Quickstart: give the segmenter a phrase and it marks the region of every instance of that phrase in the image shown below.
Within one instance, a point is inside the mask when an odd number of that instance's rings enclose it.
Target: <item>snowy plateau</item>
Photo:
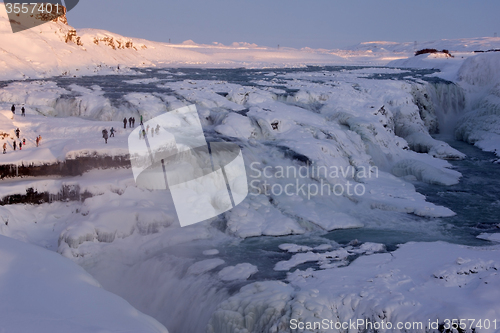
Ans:
[[[13,35],[2,3],[0,9],[0,140],[7,150],[0,158],[0,332],[141,332],[199,333],[376,332],[500,332],[500,52],[474,52],[500,49],[500,38],[442,40],[418,44],[420,48],[448,49],[453,57],[439,53],[414,56],[414,43],[367,42],[346,50],[278,49],[245,43],[202,45],[193,43],[167,44],[124,37],[110,32],[91,29],[75,30],[63,18]],[[234,142],[241,147],[248,178],[249,195],[241,204],[211,220],[181,228],[170,192],[145,190],[135,184],[129,160],[128,137],[133,129],[123,118],[149,119],[194,103],[197,109],[207,142]],[[387,325],[379,329],[342,324],[360,321]],[[106,144],[100,132],[105,128],[117,130]],[[448,325],[464,322],[459,331]]]

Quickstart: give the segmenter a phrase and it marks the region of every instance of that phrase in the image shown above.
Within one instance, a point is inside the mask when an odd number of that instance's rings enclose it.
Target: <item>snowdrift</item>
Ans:
[[[165,327],[152,318],[137,311],[124,300],[113,294],[104,290],[96,280],[73,262],[53,252],[28,244],[23,243],[0,235],[0,262],[2,269],[0,276],[0,296],[3,302],[0,302],[2,329],[9,332],[65,332],[86,333],[99,331],[114,332],[134,332],[168,333]]]

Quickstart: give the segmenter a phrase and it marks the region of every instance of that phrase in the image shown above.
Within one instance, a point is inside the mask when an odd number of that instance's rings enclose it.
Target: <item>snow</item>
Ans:
[[[223,268],[218,274],[221,280],[225,281],[244,280],[248,279],[252,275],[258,272],[258,268],[255,266],[248,263],[241,263],[234,266],[228,266]]]
[[[187,274],[196,274],[196,275],[205,273],[212,270],[217,267],[225,263],[225,261],[221,259],[216,258],[214,259],[208,259],[197,262],[189,267]]]
[[[267,198],[263,196],[254,197],[250,196],[248,201],[242,203],[227,213],[226,213],[228,233],[244,238],[265,235],[274,236],[290,234],[301,234],[306,231],[296,222],[292,219],[280,213],[277,209],[272,206]]]
[[[75,29],[60,21],[46,23],[32,29],[13,34],[6,13],[3,7],[0,11],[0,39],[4,48],[3,61],[0,67],[1,79],[43,78],[61,75],[71,77],[79,77],[83,75],[108,74],[136,74],[131,68],[144,67],[221,67],[228,68],[245,67],[250,68],[277,67],[302,67],[308,65],[385,65],[391,60],[411,57],[413,53],[413,43],[369,42],[344,50],[304,49],[296,49],[285,47],[277,48],[237,42],[228,46],[218,43],[204,45],[189,41],[179,44],[162,43],[127,37],[103,30],[93,29]],[[444,40],[419,44],[420,48],[429,47],[446,48],[453,52],[458,51],[469,54],[476,49],[484,50],[499,48],[500,38],[472,38],[459,40]],[[76,33],[71,39],[67,37]]]
[[[441,170],[435,168],[423,162],[412,160],[402,160],[393,167],[392,173],[397,176],[402,177],[410,175],[415,176],[418,180],[426,182],[426,183],[444,185],[451,185],[458,184],[461,175],[457,171],[453,172],[452,170],[447,170],[446,173]]]
[[[373,322],[391,322],[394,326],[398,322],[422,322],[422,329],[415,329],[411,332],[429,331],[428,322],[444,323],[444,318],[487,318],[491,321],[499,316],[500,310],[498,303],[500,280],[496,271],[500,268],[498,257],[499,247],[472,248],[440,242],[434,243],[406,243],[394,252],[360,257],[348,266],[314,271],[310,269],[289,274],[286,283],[276,281],[256,282],[242,288],[240,292],[221,304],[209,323],[209,332],[230,331],[266,331],[285,332],[289,330],[291,318],[301,322],[317,322],[323,319],[344,322],[365,318]],[[495,332],[494,327],[476,328],[476,332]],[[365,327],[355,327],[351,332],[362,332]],[[393,328],[392,332],[405,332]]]
[[[476,237],[479,239],[482,239],[494,242],[496,242],[500,243],[500,233],[482,233]]]
[[[481,54],[465,61],[458,74],[462,85],[470,97],[465,112],[458,120],[455,135],[459,139],[475,145],[483,150],[493,152],[500,156],[500,123],[499,119],[500,111],[500,81],[497,74],[500,70],[500,52]]]
[[[242,259],[224,268],[229,261],[211,244],[197,255],[218,257],[210,258],[176,259],[165,250],[200,241],[213,242],[221,234],[233,240],[262,236],[305,235],[339,229],[385,226],[397,223],[386,219],[386,212],[431,217],[453,216],[452,210],[426,201],[404,177],[416,174],[423,181],[452,184],[460,177],[444,159],[457,158],[461,155],[444,143],[429,136],[433,111],[428,111],[427,122],[422,119],[417,105],[412,104],[414,89],[424,83],[416,83],[370,80],[365,77],[383,69],[370,69],[338,72],[327,77],[320,72],[276,72],[269,85],[247,86],[227,82],[190,79],[164,83],[163,79],[138,81],[134,85],[157,85],[158,92],[125,92],[121,98],[128,106],[118,106],[109,100],[102,87],[72,84],[61,89],[54,81],[11,82],[3,90],[2,130],[13,136],[13,130],[19,126],[29,143],[22,152],[9,149],[1,163],[17,165],[54,163],[85,156],[120,157],[128,154],[128,136],[134,129],[122,129],[121,117],[145,115],[146,120],[195,102],[204,131],[236,140],[241,145],[248,175],[259,181],[267,180],[265,176],[257,177],[249,165],[257,161],[261,173],[263,167],[270,166],[273,174],[281,167],[300,168],[309,162],[309,167],[326,166],[366,168],[375,167],[366,178],[355,174],[295,176],[268,179],[271,185],[299,184],[307,187],[322,181],[331,185],[362,184],[367,190],[362,196],[306,194],[296,193],[291,196],[253,193],[239,205],[216,220],[210,220],[188,228],[180,228],[172,199],[155,191],[137,187],[131,169],[92,170],[79,176],[4,179],[0,191],[3,196],[24,194],[28,188],[56,195],[66,186],[79,186],[81,191],[94,195],[83,202],[47,203],[42,206],[9,205],[0,207],[1,215],[10,222],[0,227],[2,234],[54,250],[84,266],[109,290],[124,297],[140,310],[157,318],[170,329],[183,331],[204,328],[218,304],[228,297],[228,290],[214,287],[223,282],[242,283],[263,269]],[[349,258],[384,251],[382,244],[365,244],[344,249],[330,243],[316,246],[292,246],[286,249],[293,256],[273,265],[280,273],[292,270],[301,264],[312,265],[322,270],[337,269],[348,264]],[[178,312],[195,306],[187,300],[177,303],[177,307],[163,303],[185,294],[198,301],[199,322],[181,323]],[[24,103],[28,111],[27,118],[10,112],[11,99]],[[112,126],[119,131],[104,144],[100,131]],[[282,98],[282,85],[299,92]],[[44,139],[38,148],[31,143],[40,133]],[[400,228],[422,228],[397,221]],[[394,167],[412,171],[399,174]],[[142,286],[137,286],[137,280],[150,281]],[[72,101],[63,103],[66,95]],[[137,254],[129,252],[138,246]],[[217,93],[228,93],[226,98]]]
[[[207,250],[203,251],[203,255],[210,256],[219,254],[219,251],[216,249],[209,249],[211,250]]]
[[[104,290],[93,277],[71,261],[53,252],[0,235],[0,263],[1,267],[0,282],[1,286],[0,297],[2,301],[0,305],[2,316],[2,329],[8,332],[89,332],[103,331],[110,332],[160,332],[167,333],[166,329],[154,319],[139,312],[118,296]]]
[[[471,85],[486,86],[492,84],[498,83],[499,79],[496,73],[500,68],[500,55],[496,52],[491,53],[480,54],[474,57],[468,58],[461,67],[458,72],[459,79]]]
[[[292,268],[307,262],[311,262],[330,263],[330,260],[338,260],[340,261],[345,259],[349,256],[348,252],[344,249],[339,249],[333,251],[322,253],[308,252],[304,253],[300,253],[293,255],[291,259],[286,261],[282,261],[278,262],[274,268],[274,270],[279,271],[288,271]]]
[[[245,201],[218,217],[182,229],[170,194],[136,185],[133,171],[127,168],[94,169],[81,175],[2,178],[0,196],[25,195],[28,189],[48,193],[56,200],[38,205],[0,205],[1,234],[41,248],[0,237],[2,259],[25,255],[19,265],[32,265],[37,274],[51,274],[50,278],[40,277],[26,267],[3,263],[5,274],[24,277],[34,288],[29,297],[41,297],[27,304],[41,304],[41,300],[55,300],[54,308],[42,305],[32,311],[21,305],[12,311],[3,301],[10,331],[40,331],[31,314],[43,311],[45,318],[60,318],[61,326],[49,323],[46,331],[90,331],[82,318],[67,310],[77,308],[99,317],[99,329],[109,331],[164,332],[162,325],[140,313],[124,301],[104,291],[94,279],[62,256],[69,258],[89,271],[106,289],[121,296],[139,310],[153,316],[175,332],[205,331],[212,332],[288,332],[292,318],[311,322],[320,318],[345,321],[362,318],[392,321],[433,321],[444,318],[499,318],[498,246],[475,248],[443,243],[408,243],[389,253],[384,244],[369,242],[342,246],[325,240],[306,245],[294,240],[322,236],[334,230],[364,228],[378,231],[449,232],[446,218],[456,214],[450,209],[427,201],[412,183],[425,182],[444,188],[459,183],[461,176],[448,160],[464,159],[465,155],[430,134],[452,134],[483,149],[500,154],[500,93],[498,53],[472,54],[475,49],[499,48],[500,39],[487,38],[428,42],[418,47],[448,48],[456,58],[433,55],[413,56],[413,43],[370,42],[345,50],[277,49],[242,43],[230,45],[164,44],[120,36],[106,31],[88,29],[76,31],[84,46],[64,39],[71,27],[55,21],[12,37],[4,14],[0,14],[0,39],[5,46],[0,79],[48,78],[59,74],[68,77],[92,74],[126,74],[117,81],[116,96],[110,97],[108,87],[77,80],[68,85],[61,79],[5,82],[0,91],[0,132],[7,133],[8,153],[1,156],[1,165],[40,167],[84,157],[123,158],[129,153],[128,137],[135,129],[123,129],[122,118],[143,115],[146,121],[194,103],[197,109],[197,129],[213,141],[233,141],[241,148],[249,183],[231,182],[231,189],[252,189]],[[384,64],[399,57],[391,66],[438,68],[443,72],[431,74],[437,81],[427,82],[408,69],[373,67],[284,71],[281,66],[303,67],[308,64]],[[293,238],[276,242],[277,260],[270,265],[267,258],[251,258],[231,246],[280,236]],[[179,66],[200,67],[274,68],[252,72],[242,81],[222,75],[213,79],[196,79],[189,69],[172,69]],[[319,193],[316,188],[346,187],[350,184],[364,189],[362,195]],[[93,196],[83,201],[56,201],[67,186]],[[279,176],[279,170],[310,170],[334,166],[338,173]],[[20,152],[10,148],[17,127],[28,143]],[[105,145],[100,130],[113,127],[118,131]],[[26,118],[10,113],[12,102],[27,109]],[[221,207],[229,203],[214,195],[213,205]],[[498,243],[497,233],[477,236]],[[288,277],[284,281],[259,281],[276,279],[268,271]],[[22,291],[3,288],[6,299]],[[291,196],[274,191],[294,186]],[[376,78],[383,76],[407,76],[406,80]],[[53,261],[58,263],[53,271],[43,268]],[[35,147],[35,136],[42,135],[41,147]],[[182,120],[169,117],[173,128]],[[187,321],[187,310],[195,319]],[[61,257],[42,248],[60,252]],[[154,67],[170,69],[154,72]]]
[[[285,244],[278,245],[280,249],[286,251],[290,253],[304,252],[312,250],[312,248],[308,246],[302,245],[291,244],[285,243]]]
[[[81,243],[95,241],[111,243],[117,238],[127,238],[135,232],[152,233],[162,227],[166,227],[172,224],[176,221],[176,217],[167,206],[160,210],[151,211],[137,209],[152,204],[144,200],[148,195],[141,190],[134,187],[128,187],[121,195],[107,191],[102,195],[87,199],[85,203],[87,210],[92,210],[92,213],[83,214],[74,220],[71,225],[62,232],[59,238],[59,251],[67,256],[71,256],[71,248],[77,249]],[[106,206],[101,207],[100,203],[103,199],[110,206],[115,208],[110,211]],[[134,201],[138,197],[145,198],[141,201]]]
[[[487,52],[485,53],[476,53],[463,55],[459,57],[437,60],[431,55],[423,55],[403,60],[392,61],[389,65],[394,66],[421,68],[439,68],[442,72],[436,75],[442,78],[455,81],[468,97],[464,106],[450,111],[447,117],[452,123],[449,127],[453,129],[456,138],[475,145],[483,150],[493,152],[500,156],[500,133],[498,120],[500,100],[500,84],[497,74],[500,70],[500,52]],[[498,46],[488,44],[487,48],[481,47],[481,50],[498,49]],[[481,45],[472,43],[471,45]],[[444,119],[440,119],[442,124]]]
[[[250,120],[248,118],[238,114],[230,113],[222,122],[222,124],[215,127],[215,131],[223,135],[245,139],[250,139],[256,135],[255,130],[252,125]]]
[[[451,80],[455,80],[457,71],[463,63],[466,57],[469,57],[475,55],[472,53],[467,53],[463,55],[452,57],[445,56],[439,53],[432,54],[424,54],[412,57],[412,56],[405,59],[394,60],[388,63],[387,66],[405,68],[429,68],[438,69],[442,72],[437,76]]]
[[[452,128],[455,132],[455,136],[459,139],[475,145],[481,149],[495,153],[500,156],[500,133],[498,120],[500,100],[500,84],[497,74],[500,70],[500,52],[471,53],[470,52],[453,58],[441,58],[427,54],[400,60],[392,61],[388,66],[411,68],[436,68],[442,71],[435,75],[448,80],[455,81],[467,96],[466,105],[458,109],[449,111],[448,119],[452,121]],[[485,51],[499,48],[497,44],[489,44],[488,39],[482,40],[478,39],[475,43],[468,43],[467,50],[474,48]],[[500,38],[492,38],[491,41],[495,43],[500,41]],[[463,49],[456,46],[457,51]]]
[[[328,250],[332,248],[333,246],[330,244],[323,244],[319,245],[315,247],[314,246],[314,250],[318,250],[319,251],[324,250]]]
[[[371,254],[379,252],[384,252],[386,249],[385,245],[383,244],[368,242],[362,244],[358,250],[349,250],[352,251],[350,252]]]
[[[229,46],[220,45],[180,44],[172,44],[153,42],[141,39],[125,37],[108,31],[93,29],[75,29],[58,20],[57,22],[50,22],[28,30],[13,34],[2,2],[0,13],[0,39],[4,48],[3,61],[0,69],[1,79],[14,79],[39,78],[62,75],[72,77],[76,76],[100,74],[134,74],[133,67],[200,66],[210,67],[275,66],[303,66],[304,60],[311,64],[349,63],[349,60],[329,52],[288,49],[279,49],[267,47],[250,47],[238,44]],[[76,37],[68,38],[75,31]]]
[[[294,244],[283,244],[279,246],[280,249],[285,250],[291,253],[296,253],[288,260],[278,262],[273,269],[276,271],[289,271],[293,268],[301,264],[311,262],[317,262],[322,270],[334,267],[338,267],[347,265],[347,260],[349,256],[356,254],[364,254],[368,255],[380,252],[384,252],[386,249],[385,245],[376,243],[367,242],[356,248],[349,246],[326,252],[317,252],[320,251],[328,250],[333,247],[327,243],[316,247],[314,249],[306,246],[301,246]]]
[[[446,49],[452,53],[455,52],[464,52],[485,51],[499,48],[500,44],[500,37],[480,37],[476,38],[446,39],[418,42],[415,46],[415,42],[409,42],[401,43],[386,41],[376,41],[364,42],[349,48],[351,50],[368,50],[373,52],[381,49],[397,53],[409,53],[413,54],[416,50],[424,49],[428,48],[441,50]]]
[[[404,137],[413,151],[427,153],[432,156],[443,159],[451,159],[455,160],[464,159],[466,155],[452,148],[447,144],[440,141],[434,139],[428,135],[423,133],[417,132]]]
[[[139,112],[147,119],[192,102],[203,101],[198,112],[204,126],[211,126],[216,132],[248,142],[244,149],[247,171],[251,162],[278,167],[298,167],[285,156],[276,159],[277,151],[271,151],[262,144],[262,140],[272,140],[276,146],[283,147],[293,154],[301,154],[316,166],[325,166],[369,168],[376,164],[380,172],[367,179],[356,179],[349,175],[337,177],[314,177],[306,179],[272,179],[273,184],[283,186],[300,181],[299,186],[315,187],[320,180],[333,185],[346,185],[348,181],[366,186],[366,193],[355,200],[370,207],[436,217],[454,215],[450,210],[425,202],[425,198],[414,191],[411,184],[395,179],[390,173],[402,177],[413,175],[419,180],[450,185],[456,183],[461,175],[449,168],[449,164],[439,158],[463,158],[461,154],[443,142],[430,137],[425,123],[418,115],[418,107],[408,103],[413,99],[414,84],[385,81],[375,82],[358,77],[372,73],[373,69],[369,68],[364,72],[359,69],[341,72],[326,78],[321,73],[299,72],[276,75],[280,79],[294,79],[287,86],[301,90],[283,101],[274,93],[264,88],[250,87],[218,81],[188,80],[160,84],[160,89],[166,86],[188,100],[180,101],[177,97],[147,93],[127,93],[122,97],[135,107],[133,115],[139,120]],[[123,109],[113,107],[93,110],[85,106],[86,111],[68,114],[64,105],[53,107],[54,102],[71,91],[57,87],[53,82],[35,81],[38,83],[11,83],[4,89],[9,93],[4,97],[28,101],[15,96],[38,95],[47,88],[50,99],[40,97],[31,99],[27,117],[13,116],[8,109],[11,104],[5,100],[3,112],[5,132],[10,133],[19,126],[29,143],[22,152],[9,150],[3,157],[4,163],[19,164],[46,164],[84,156],[124,156],[128,154],[127,137],[133,129],[122,129]],[[290,234],[303,234],[309,229],[330,230],[361,227],[365,225],[353,213],[356,209],[350,199],[345,196],[314,195],[314,192],[303,195],[281,196],[250,195],[248,199],[226,214],[227,233],[243,238],[264,235],[274,236]],[[109,240],[130,235],[136,224],[131,214],[123,217],[124,224],[119,231],[105,227],[98,221],[80,221],[60,238],[72,248],[85,241],[98,239]],[[80,95],[78,105],[110,105],[100,87],[84,88],[73,84],[68,88]],[[83,190],[102,195],[108,190],[131,193],[132,179],[125,173],[126,181],[110,186],[80,185]],[[36,189],[56,193],[67,184],[79,184],[83,180],[77,179],[70,183],[66,181],[35,181]],[[105,144],[100,134],[102,127],[118,129],[116,135]],[[31,109],[37,109],[43,106],[52,110],[47,113],[65,117],[55,119],[32,113]],[[23,192],[28,186],[18,183],[15,187],[7,186],[3,192],[7,195]],[[41,133],[43,137],[42,146],[37,148],[33,146],[34,137]],[[318,114],[307,109],[315,103],[324,104]],[[168,225],[155,222],[163,218],[161,214],[152,219],[151,225]],[[336,87],[315,83],[320,78],[327,83],[335,82]],[[101,121],[71,117],[81,114]],[[408,141],[416,152],[407,151]],[[233,111],[248,110],[245,116]],[[228,92],[227,98],[222,97],[218,92]]]

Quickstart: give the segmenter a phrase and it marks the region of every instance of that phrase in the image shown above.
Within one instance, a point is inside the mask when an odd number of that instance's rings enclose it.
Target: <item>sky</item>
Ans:
[[[346,47],[367,41],[423,42],[433,40],[493,36],[496,31],[500,35],[500,0],[280,0],[176,0],[172,1],[158,0],[137,1],[127,0],[83,0],[67,15],[69,24],[77,28],[99,28],[130,37],[137,37],[155,41],[180,43],[188,39],[200,44],[244,42],[267,46],[285,46],[297,48],[305,47],[330,49]]]

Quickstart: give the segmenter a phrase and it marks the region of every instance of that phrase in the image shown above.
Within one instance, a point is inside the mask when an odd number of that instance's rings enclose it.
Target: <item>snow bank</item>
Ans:
[[[222,124],[215,127],[215,131],[223,135],[245,139],[249,139],[256,136],[255,130],[249,118],[242,116],[238,114],[230,113],[222,122]]]
[[[207,250],[203,251],[203,255],[210,256],[219,254],[219,251],[216,249],[209,249],[211,250]]]
[[[494,242],[496,242],[500,243],[500,233],[483,233],[477,236],[478,239],[482,239]]]
[[[61,118],[56,118],[30,113],[25,117],[16,114],[12,120],[12,112],[5,109],[0,112],[0,118],[5,132],[9,135],[6,139],[7,145],[7,154],[2,156],[2,164],[25,165],[32,165],[37,166],[47,164],[54,164],[65,160],[98,155],[111,157],[128,155],[127,139],[129,130],[123,128],[123,124],[118,122],[90,121],[75,117]],[[15,137],[14,130],[20,128],[20,139],[26,138],[26,145],[20,150],[13,151],[13,140],[21,141]],[[117,130],[114,137],[110,138],[107,145],[102,138],[102,131],[105,127],[108,131],[112,127]],[[36,138],[39,134],[43,137],[38,148],[36,146]]]
[[[500,279],[497,272],[500,267],[498,247],[472,248],[439,242],[435,243],[407,243],[391,254],[378,254],[360,257],[348,266],[315,271],[311,269],[304,271],[298,270],[287,276],[288,283],[278,282],[257,282],[243,287],[240,292],[221,304],[210,320],[208,332],[240,332],[244,331],[287,332],[291,329],[292,320],[299,322],[320,322],[324,319],[342,323],[365,318],[374,323],[383,321],[394,325],[398,322],[421,322],[423,326],[411,328],[411,332],[423,332],[432,331],[428,322],[443,324],[446,318],[487,318],[491,321],[500,315],[500,307],[497,301],[500,296]],[[492,326],[487,327],[476,327],[476,332],[496,332]],[[354,332],[364,332],[364,325],[348,330]],[[393,327],[392,332],[406,332]]]
[[[500,73],[500,52],[482,54],[469,58],[460,69],[459,76],[461,80],[460,84],[467,90],[468,96],[468,101],[466,111],[462,117],[458,120],[455,135],[460,140],[473,144],[486,151],[494,152],[500,157],[500,81],[498,73]]]
[[[464,159],[466,155],[449,146],[448,144],[438,140],[434,139],[426,133],[422,133],[416,132],[405,137],[405,138],[412,150],[421,153],[427,153],[432,156],[437,158],[457,160]]]
[[[392,67],[406,68],[433,69],[437,69],[441,71],[437,76],[452,80],[456,78],[457,71],[464,61],[464,57],[468,57],[473,56],[473,53],[460,54],[454,57],[450,57],[442,54],[443,53],[434,53],[432,54],[424,54],[416,56],[411,55],[411,56],[405,59],[400,59],[394,60],[388,63],[387,66]]]
[[[470,58],[474,58],[478,54],[474,51],[486,51],[500,48],[500,38],[496,37],[483,37],[481,38],[458,39],[452,40],[439,40],[426,42],[417,44],[418,49],[427,49],[448,50],[454,57],[450,57],[442,53],[425,54],[414,56],[415,46],[411,43],[392,43],[392,45],[386,45],[380,46],[388,48],[405,56],[390,62],[386,65],[391,67],[412,68],[430,68],[439,69],[441,72],[434,75],[452,81],[456,81],[460,74],[457,73],[462,65]],[[367,47],[377,48],[377,42],[367,43]]]
[[[321,264],[328,264],[332,261],[341,261],[347,258],[349,254],[344,248],[328,252],[322,253],[309,252],[305,253],[299,253],[292,256],[292,258],[286,261],[280,261],[275,265],[274,270],[279,271],[288,271],[292,268],[297,266],[303,263],[310,262],[318,262]]]
[[[328,244],[324,244],[314,248],[309,248],[292,244],[284,244],[280,245],[280,249],[286,248],[290,253],[299,252],[307,252],[295,254],[288,260],[278,262],[273,269],[276,271],[289,271],[293,268],[301,264],[306,263],[316,262],[321,269],[333,268],[334,267],[346,266],[349,256],[364,254],[369,255],[379,252],[384,252],[386,249],[385,245],[376,243],[367,242],[357,247],[349,245],[344,248],[339,248],[332,251],[322,252],[317,252],[330,249],[332,246]]]
[[[500,54],[496,51],[491,53],[487,53],[481,54],[468,58],[463,64],[458,71],[458,79],[471,85],[484,86],[497,83],[500,81],[498,74],[500,71]]]
[[[172,203],[167,201],[164,206],[153,209],[147,208],[154,205],[151,199],[155,195],[134,187],[128,187],[120,195],[105,190],[104,194],[87,199],[83,204],[85,213],[73,220],[72,224],[61,233],[59,239],[59,252],[68,257],[77,255],[79,246],[85,242],[102,242],[111,243],[117,238],[127,238],[135,232],[146,235],[157,232],[162,228],[172,225],[177,219]],[[143,199],[137,202],[136,198]],[[113,207],[112,211],[107,207]],[[102,204],[103,200],[106,204]]]
[[[258,271],[257,267],[248,263],[242,263],[234,266],[228,266],[223,268],[218,274],[219,278],[224,281],[243,280],[247,279]]]
[[[264,235],[273,236],[292,234],[302,234],[306,231],[296,221],[280,213],[280,211],[271,205],[268,199],[263,196],[251,197],[230,211],[226,213],[227,223],[227,229],[228,233],[244,238]]]
[[[493,152],[500,157],[500,113],[499,109],[483,109],[481,108],[468,112],[458,121],[458,125],[455,134],[457,139],[470,143],[485,151]]]
[[[446,39],[418,42],[416,45],[414,41],[400,43],[388,41],[375,41],[363,42],[349,48],[351,50],[365,50],[375,52],[380,49],[386,50],[395,53],[403,53],[413,55],[416,50],[414,49],[437,49],[439,50],[446,49],[452,52],[467,52],[471,53],[475,51],[486,51],[492,49],[496,49],[500,47],[500,37],[478,37],[474,38]]]
[[[306,252],[312,250],[312,248],[308,246],[302,245],[291,244],[285,243],[285,244],[278,245],[280,249],[291,253],[302,252]]]
[[[2,270],[0,277],[0,296],[2,300],[0,307],[2,315],[2,330],[15,333],[34,332],[94,332],[98,331],[115,332],[160,332],[167,333],[167,329],[154,319],[139,312],[124,300],[113,294],[102,289],[98,282],[81,268],[69,260],[64,258],[57,254],[38,247],[20,242],[0,235],[0,263]]]
[[[395,165],[392,170],[392,173],[397,176],[402,177],[410,175],[415,176],[418,180],[426,182],[426,183],[442,185],[453,185],[458,183],[461,176],[461,174],[457,172],[452,170],[448,170],[445,172],[432,166],[420,161],[412,160],[402,160]]]

